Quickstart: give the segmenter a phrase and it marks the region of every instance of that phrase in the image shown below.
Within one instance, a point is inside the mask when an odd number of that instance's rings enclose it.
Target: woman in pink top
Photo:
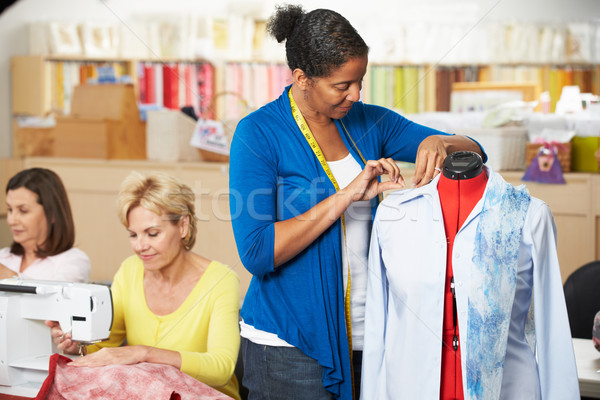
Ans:
[[[9,180],[6,188],[7,222],[13,236],[13,242],[10,247],[0,249],[0,279],[18,276],[25,279],[85,282],[89,280],[90,268],[90,260],[84,252],[74,247],[75,230],[69,202],[63,183],[55,172],[43,168],[30,168],[19,172]]]

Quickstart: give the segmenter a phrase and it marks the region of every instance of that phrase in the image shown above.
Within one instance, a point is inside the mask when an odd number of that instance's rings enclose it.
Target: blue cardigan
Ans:
[[[349,355],[344,316],[341,241],[341,224],[339,220],[293,259],[274,269],[274,222],[294,217],[306,211],[336,191],[327,177],[292,116],[288,93],[289,85],[279,98],[242,119],[235,130],[230,153],[230,208],[235,239],[240,259],[245,267],[253,276],[241,312],[244,322],[258,329],[273,333],[319,362],[323,369],[323,386],[338,398],[352,399]],[[366,160],[388,157],[401,161],[414,162],[418,146],[426,136],[444,133],[414,123],[386,108],[356,102],[345,117],[341,120]],[[364,167],[364,163],[344,133],[340,120],[335,120],[336,124],[347,147],[359,164]],[[376,197],[372,202],[373,214],[378,202]]]

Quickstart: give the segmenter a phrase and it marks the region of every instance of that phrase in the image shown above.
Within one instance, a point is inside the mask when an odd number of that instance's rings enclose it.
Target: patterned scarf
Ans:
[[[530,201],[529,193],[524,186],[515,187],[505,182],[499,174],[492,173],[488,180],[487,189],[480,218],[476,232],[473,260],[474,266],[471,271],[471,284],[468,308],[467,353],[467,393],[470,398],[480,400],[497,400],[500,395],[509,327],[515,292],[519,252],[522,230]]]

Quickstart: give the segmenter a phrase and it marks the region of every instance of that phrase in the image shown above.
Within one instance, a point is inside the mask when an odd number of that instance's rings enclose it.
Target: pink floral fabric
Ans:
[[[143,363],[132,365],[112,365],[94,368],[69,366],[70,358],[54,354],[50,360],[49,374],[36,399],[57,400],[83,399],[114,400],[154,399],[179,400],[193,399],[210,400],[232,400],[228,396],[171,366],[151,363]]]
[[[599,352],[600,350],[600,311],[598,311],[598,312],[595,316],[592,335],[593,335],[592,339],[595,347]]]

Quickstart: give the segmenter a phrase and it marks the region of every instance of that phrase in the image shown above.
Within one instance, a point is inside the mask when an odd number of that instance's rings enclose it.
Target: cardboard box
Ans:
[[[146,159],[146,138],[145,123],[141,120],[135,97],[133,85],[129,84],[102,84],[100,85],[81,85],[74,88],[72,103],[72,111],[70,116],[57,118],[54,152],[55,156],[64,157],[96,158],[113,159]]]
[[[55,127],[41,127],[21,126],[15,121],[13,121],[13,156],[16,157],[39,156],[54,156]]]
[[[138,137],[132,134],[132,130],[128,130],[128,124],[116,120],[62,117],[57,119],[57,127],[54,156],[61,157],[96,158],[107,159],[146,159],[145,136],[143,141]],[[144,122],[139,129],[144,130]]]

